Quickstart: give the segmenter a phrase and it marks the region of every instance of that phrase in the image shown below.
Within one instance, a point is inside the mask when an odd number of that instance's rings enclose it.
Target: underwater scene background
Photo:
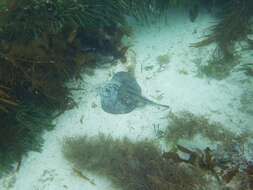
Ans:
[[[11,190],[147,190],[253,190],[253,4],[253,0],[138,0],[1,0],[0,6],[0,190]]]

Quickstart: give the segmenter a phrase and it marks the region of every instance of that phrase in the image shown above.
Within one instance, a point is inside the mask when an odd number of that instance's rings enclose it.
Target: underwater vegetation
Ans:
[[[248,158],[245,153],[245,149],[251,149],[252,147],[251,141],[253,133],[248,131],[239,134],[235,134],[227,129],[218,122],[211,122],[203,116],[198,116],[188,112],[182,112],[175,114],[171,113],[168,117],[170,121],[166,130],[162,132],[162,137],[168,143],[173,145],[171,150],[181,153],[188,154],[188,159],[184,160],[185,161],[194,164],[198,163],[202,169],[206,170],[212,173],[219,182],[221,189],[233,186],[228,189],[252,189],[252,183],[253,177],[251,173],[252,171],[252,157]],[[179,144],[178,146],[180,140],[185,140],[192,141],[198,134],[208,139],[213,145],[218,145],[211,150],[208,146],[205,150],[195,149],[188,149]],[[174,158],[181,160],[181,158],[177,156]]]
[[[240,102],[241,104],[241,111],[247,113],[251,115],[253,115],[253,89],[252,91],[253,87],[252,85],[252,88],[247,90],[247,91],[242,94]]]
[[[245,71],[243,72],[248,76],[252,77],[253,75],[253,63],[246,63],[248,64],[243,64],[240,69],[237,70]]]
[[[53,119],[66,110],[72,108],[76,105],[71,96],[71,89],[65,86],[65,82],[71,79],[81,79],[80,73],[87,67],[96,63],[100,56],[113,56],[115,60],[123,58],[127,48],[121,44],[121,40],[124,35],[128,35],[128,31],[125,22],[124,13],[125,5],[124,1],[112,1],[106,0],[94,2],[89,0],[80,1],[70,0],[63,1],[59,0],[54,1],[48,0],[9,0],[0,2],[0,12],[1,16],[0,23],[0,124],[1,137],[0,144],[0,174],[10,171],[15,162],[20,163],[22,156],[26,154],[29,150],[39,151],[43,142],[42,136],[43,131],[54,127],[51,123]]]
[[[219,55],[229,59],[234,56],[233,55],[234,46],[235,42],[247,39],[247,35],[252,32],[250,27],[250,20],[253,15],[252,11],[253,5],[252,1],[248,0],[236,1],[232,0],[227,2],[222,12],[218,23],[214,25],[210,28],[211,32],[201,41],[192,45],[194,47],[199,47],[211,44],[212,43],[217,43],[217,47],[216,51],[217,51],[221,54]]]
[[[246,143],[250,139],[252,138],[253,134],[249,132],[242,133],[238,135],[236,135],[232,132],[225,128],[221,123],[215,122],[210,122],[209,119],[203,116],[198,116],[186,111],[182,112],[176,114],[172,113],[168,116],[169,122],[168,126],[166,130],[163,135],[166,141],[173,144],[178,144],[179,140],[186,139],[191,140],[197,135],[201,135],[208,139],[212,142],[220,144],[224,147],[229,147],[233,144],[237,143],[242,145]]]
[[[170,8],[174,8],[185,7],[189,8],[189,12],[192,12],[189,14],[193,15],[192,17],[189,15],[193,20],[193,22],[196,18],[198,14],[198,7],[201,1],[202,0],[194,0],[190,1],[186,0],[140,0],[138,1],[132,0],[128,1],[126,1],[127,6],[128,4],[128,9],[130,13],[130,16],[132,16],[141,23],[147,24],[151,24],[158,20],[159,19],[163,18],[167,19],[167,12],[168,14]]]
[[[217,23],[210,27],[210,33],[204,37],[204,39],[199,42],[192,44],[191,47],[202,47],[208,45],[215,42],[217,46],[213,53],[215,58],[211,58],[210,63],[206,66],[201,67],[200,70],[204,71],[204,73],[208,73],[209,76],[214,76],[214,78],[221,79],[228,75],[231,69],[235,66],[236,59],[235,52],[236,54],[235,46],[237,42],[245,41],[245,42],[249,43],[247,36],[252,33],[251,22],[253,5],[252,1],[248,0],[244,0],[240,1],[231,0],[229,1],[223,1],[222,10],[220,10]],[[220,76],[221,72],[226,74],[224,76]],[[215,62],[215,64],[212,63]]]
[[[120,139],[114,139],[109,136],[99,135],[92,137],[83,136],[79,137],[67,137],[63,140],[62,151],[64,156],[70,163],[73,171],[90,183],[95,186],[96,182],[86,177],[84,173],[88,171],[93,174],[105,177],[112,181],[114,186],[121,189],[132,190],[138,189],[163,190],[197,189],[206,190],[215,188],[222,190],[226,189],[233,190],[251,190],[253,186],[252,181],[253,180],[252,173],[253,171],[252,162],[247,159],[244,154],[244,149],[243,145],[233,143],[226,146],[219,146],[213,150],[207,147],[202,150],[198,149],[190,149],[181,145],[177,145],[169,151],[161,151],[159,147],[152,140],[146,140],[135,142],[131,142],[128,138]],[[221,133],[213,139],[220,139]]]
[[[0,86],[0,112],[4,113],[8,113],[11,109],[16,109],[14,108],[18,106],[17,100],[13,97],[11,97],[10,93],[10,89],[4,86]]]
[[[159,65],[164,65],[169,63],[170,62],[170,58],[169,54],[163,54],[158,56],[157,56],[156,60]]]
[[[208,189],[206,180],[203,175],[202,171],[196,167],[186,163],[176,162],[168,156],[166,157],[152,141],[142,141],[134,143],[127,139],[117,140],[101,135],[91,138],[85,137],[72,137],[64,139],[62,150],[65,158],[72,164],[73,168],[83,171],[89,171],[95,174],[103,176],[112,181],[115,187],[126,190],[181,190],[179,189],[189,190]]]
[[[9,113],[0,112],[1,121],[0,134],[0,176],[6,172],[10,171],[12,169],[18,170],[23,156],[31,150],[36,151],[40,151],[43,140],[41,134],[45,129],[50,131],[54,127],[51,123],[52,117],[44,110],[39,110],[42,108],[37,108],[30,106],[19,105],[15,110],[7,112]],[[16,165],[15,162],[19,162]]]
[[[25,40],[25,41],[39,38],[43,35],[57,35],[68,27],[77,28],[98,28],[98,26],[108,26],[112,24],[124,22],[123,14],[119,14],[126,6],[123,0],[118,1],[112,0],[111,1],[107,0],[100,1],[100,0],[93,1],[89,0],[63,0],[65,1],[59,0],[13,0],[9,1],[3,1],[6,3],[2,3],[5,8],[1,10],[1,27],[4,31],[2,35],[5,39],[12,40]]]
[[[192,23],[193,22],[194,22],[198,16],[199,12],[199,8],[198,4],[194,3],[196,4],[192,4],[192,6],[190,8],[189,13],[189,17]]]
[[[200,77],[207,77],[212,78],[217,80],[221,80],[229,76],[234,67],[235,66],[237,65],[239,58],[238,56],[234,56],[234,58],[230,60],[226,60],[215,55],[214,55],[208,60],[206,65],[197,65],[198,69],[198,71],[197,75]]]

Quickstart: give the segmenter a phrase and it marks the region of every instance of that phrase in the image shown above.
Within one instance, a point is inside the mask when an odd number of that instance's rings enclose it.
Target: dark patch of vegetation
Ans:
[[[43,140],[41,136],[42,131],[46,129],[50,130],[55,126],[51,124],[51,118],[50,114],[40,108],[36,108],[31,105],[19,105],[15,110],[7,113],[0,112],[1,121],[0,134],[0,175],[9,170],[14,169],[14,162],[19,162],[15,168],[17,170],[21,162],[23,154],[24,155],[31,150],[36,151],[40,151]]]
[[[236,42],[244,41],[249,43],[251,42],[247,39],[247,35],[253,33],[250,21],[253,16],[253,4],[251,0],[245,0],[239,1],[231,0],[229,1],[221,1],[223,7],[219,15],[219,21],[214,25],[210,29],[210,34],[204,37],[204,39],[199,42],[192,44],[192,47],[200,47],[208,45],[215,42],[217,46],[214,51],[214,55],[215,59],[211,60],[211,62],[206,66],[201,66],[200,71],[210,76],[212,76],[218,79],[221,79],[229,75],[231,69],[239,62],[236,62],[235,50],[234,45],[235,47]]]
[[[96,63],[98,55],[106,56],[111,55],[116,59],[123,58],[126,47],[122,46],[121,41],[122,37],[127,33],[124,15],[126,5],[124,1],[105,0],[101,1],[79,0],[68,0],[64,1],[58,0],[12,0],[0,2],[0,95],[0,174],[8,171],[15,162],[19,162],[26,153],[30,150],[39,151],[43,141],[41,134],[44,130],[52,128],[51,122],[53,118],[68,109],[72,108],[76,105],[71,96],[71,90],[65,86],[65,82],[73,78],[80,78],[80,72],[87,66]]]
[[[193,3],[190,8],[189,11],[189,17],[191,22],[194,22],[197,18],[199,14],[199,5],[197,3]]]
[[[252,11],[253,7],[253,4],[251,0],[234,1],[228,1],[222,12],[220,21],[218,23],[211,27],[211,34],[207,35],[205,39],[199,42],[192,45],[194,47],[199,47],[203,46],[208,45],[215,42],[218,46],[216,51],[222,52],[219,54],[225,58],[224,59],[233,57],[233,46],[235,42],[247,39],[247,35],[252,32],[250,26],[250,20],[253,15]]]
[[[211,122],[206,118],[202,116],[195,116],[194,114],[187,112],[182,112],[178,114],[170,114],[169,118],[170,122],[166,131],[163,132],[163,136],[168,143],[172,143],[174,146],[171,152],[167,153],[171,157],[173,156],[175,160],[186,162],[205,170],[212,174],[217,180],[221,189],[230,187],[231,190],[244,189],[250,190],[252,187],[252,175],[250,174],[252,171],[252,163],[245,150],[245,148],[251,146],[250,142],[253,136],[252,132],[247,131],[240,134],[236,134],[226,129],[219,123]],[[200,135],[208,139],[213,143],[216,143],[217,147],[212,150],[208,147],[203,150],[197,148],[192,150],[177,144],[181,140],[191,140],[198,135]],[[188,155],[187,159],[180,158],[180,152]]]
[[[82,170],[87,170],[99,175],[105,176],[111,180],[115,185],[115,186],[125,190],[173,190],[177,189],[178,190],[182,189],[187,190],[208,189],[206,180],[204,177],[202,172],[199,168],[187,163],[176,162],[168,156],[167,157],[150,141],[142,141],[135,143],[130,142],[128,139],[118,140],[114,140],[110,137],[106,137],[102,135],[93,138],[81,137],[65,138],[62,150],[65,157],[73,166],[75,168]]]
[[[57,0],[53,1],[53,0],[13,0],[9,1],[5,1],[4,8],[1,12],[1,27],[3,30],[2,34],[5,39],[11,40],[26,41],[40,38],[44,35],[50,36],[52,37],[69,28],[93,28],[98,29],[99,27],[108,26],[124,22],[124,15],[120,12],[124,12],[126,5],[123,0],[118,1],[114,0],[93,1],[89,0],[63,0],[65,1]]]
[[[167,20],[165,19],[169,19],[168,14],[170,10],[170,8],[174,8],[185,7],[190,8],[191,11],[194,6],[191,5],[196,5],[195,8],[197,8],[192,13],[194,12],[195,18],[197,17],[198,11],[198,7],[201,1],[202,0],[194,0],[190,1],[184,0],[147,0],[149,1],[144,0],[134,1],[136,0],[131,0],[127,2],[128,6],[128,10],[129,10],[131,15],[141,23],[147,24],[151,24],[156,23],[159,19],[165,21]]]

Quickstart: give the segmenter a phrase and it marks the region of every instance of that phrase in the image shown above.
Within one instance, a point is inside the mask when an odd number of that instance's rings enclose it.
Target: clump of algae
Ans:
[[[252,166],[252,159],[248,156],[252,153],[247,153],[246,147],[251,147],[251,141],[253,136],[252,132],[246,131],[240,134],[236,134],[226,129],[219,122],[210,122],[207,118],[184,111],[176,114],[172,113],[169,116],[171,121],[163,135],[163,136],[167,142],[173,145],[172,151],[167,153],[169,155],[173,154],[175,158],[180,160],[180,154],[175,155],[174,151],[188,154],[188,158],[183,161],[190,162],[194,165],[197,165],[204,170],[208,171],[218,180],[218,188],[213,187],[212,189],[228,189],[232,190],[247,189],[252,189],[253,185],[252,180],[253,167]],[[208,147],[203,150],[197,148],[193,149],[188,149],[182,145],[177,145],[179,140],[192,140],[197,134],[209,139],[213,143],[218,143],[219,145],[216,149],[212,150]]]
[[[156,59],[159,65],[164,65],[169,63],[170,62],[170,58],[169,54],[161,54],[163,55],[159,55]]]
[[[197,135],[201,135],[206,138],[213,142],[221,143],[223,147],[230,147],[231,144],[238,143],[243,144],[247,142],[253,135],[252,133],[244,133],[237,135],[231,131],[225,128],[221,123],[215,122],[210,122],[207,117],[195,115],[186,111],[184,111],[177,114],[171,113],[169,116],[170,120],[171,120],[164,134],[165,138],[167,142],[171,142],[176,145],[180,139],[184,139],[191,140]]]
[[[182,163],[176,162],[172,159],[166,158],[157,146],[151,141],[147,141],[147,140],[134,143],[127,139],[117,140],[101,135],[93,138],[83,137],[72,137],[64,139],[63,148],[62,148],[64,156],[68,161],[72,163],[73,167],[92,172],[98,175],[103,175],[109,178],[115,185],[115,187],[125,190],[194,190],[207,189],[207,181],[203,176],[203,172],[198,168],[186,163]]]
[[[214,56],[209,60],[207,65],[198,65],[198,74],[196,74],[200,77],[205,77],[212,78],[217,80],[221,80],[224,79],[229,76],[233,69],[236,65],[238,61],[239,56],[234,56],[232,60],[232,58],[230,59],[219,58],[219,57]]]

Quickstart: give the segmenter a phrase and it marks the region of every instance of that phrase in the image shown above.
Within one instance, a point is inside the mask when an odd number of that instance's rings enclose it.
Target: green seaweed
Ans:
[[[163,19],[169,19],[168,14],[171,8],[186,7],[199,1],[199,0],[188,1],[186,0],[138,0],[140,1],[132,0],[128,0],[130,1],[126,1],[130,15],[134,17],[135,19],[141,23],[147,24],[149,25],[155,23],[160,19],[160,21]]]
[[[212,56],[208,61],[206,65],[197,65],[198,69],[198,71],[197,76],[202,77],[206,76],[207,77],[215,79],[220,80],[224,79],[230,75],[233,68],[237,65],[238,61],[238,56],[230,59],[221,58],[216,56]]]
[[[241,65],[239,69],[236,70],[240,71],[243,71],[247,76],[252,77],[253,77],[253,63],[249,63]]]
[[[15,166],[15,163],[17,163],[16,169],[18,170],[21,161],[24,155],[25,155],[30,151],[40,151],[43,141],[41,134],[45,129],[50,131],[55,126],[51,124],[52,118],[49,113],[49,112],[40,108],[36,108],[31,105],[29,106],[19,105],[17,109],[9,113],[0,113],[1,120],[0,135],[0,176],[13,170]]]
[[[222,10],[221,16],[219,21],[214,25],[210,29],[211,31],[209,35],[205,36],[203,40],[192,45],[192,47],[200,47],[208,45],[212,43],[217,43],[217,48],[215,51],[220,51],[220,58],[225,58],[225,59],[233,57],[234,51],[234,46],[236,42],[248,39],[247,38],[247,35],[251,33],[252,31],[250,27],[250,20],[253,16],[252,12],[253,4],[251,0],[244,0],[240,1],[227,1],[225,6]]]
[[[80,79],[80,72],[89,65],[96,63],[97,55],[101,54],[106,56],[111,55],[116,59],[124,57],[125,50],[121,43],[121,39],[126,33],[124,29],[125,23],[125,10],[126,5],[124,1],[108,0],[99,1],[83,0],[11,0],[9,1],[5,0],[0,3],[0,75],[0,121],[1,125],[0,130],[0,167],[1,173],[8,172],[18,162],[18,169],[22,158],[30,150],[39,151],[43,143],[42,135],[44,130],[50,129],[54,126],[50,122],[60,114],[76,105],[71,96],[71,89],[64,84],[71,79]],[[95,52],[89,52],[89,49],[95,49]]]
[[[251,115],[253,115],[253,89],[252,91],[253,87],[253,85],[251,89],[250,88],[241,95],[240,100],[241,106],[240,110],[245,113],[247,113]]]
[[[125,138],[121,140],[115,140],[110,137],[105,137],[103,134],[92,138],[85,137],[70,137],[64,139],[62,150],[65,158],[72,164],[74,168],[78,168],[83,171],[89,171],[95,174],[104,176],[111,180],[116,187],[126,190],[178,190],[182,189],[187,190],[207,189],[207,182],[203,176],[203,174],[200,169],[189,164],[176,162],[163,156],[163,154],[155,144],[151,141],[142,141],[134,143]]]
[[[159,65],[164,65],[169,63],[170,62],[170,58],[169,54],[164,54],[157,56],[156,61],[157,61]]]
[[[237,143],[242,144],[246,143],[252,136],[253,134],[249,132],[242,133],[237,135],[232,132],[224,127],[221,123],[215,122],[210,122],[207,117],[195,115],[189,112],[181,112],[177,114],[171,113],[168,118],[170,121],[168,127],[164,133],[164,137],[167,142],[175,144],[178,144],[178,141],[184,139],[192,140],[195,136],[199,134],[208,139],[212,142],[220,143],[224,147],[229,148],[233,144]]]
[[[106,26],[117,23],[123,24],[124,20],[122,12],[124,12],[125,5],[125,1],[108,0],[98,1],[84,0],[17,0],[7,1],[6,9],[3,9],[0,23],[3,29],[2,35],[7,39],[12,40],[17,40],[25,42],[25,41],[37,39],[46,34],[52,35],[53,36],[58,34],[66,29],[66,27],[91,28],[98,28],[98,26]]]

